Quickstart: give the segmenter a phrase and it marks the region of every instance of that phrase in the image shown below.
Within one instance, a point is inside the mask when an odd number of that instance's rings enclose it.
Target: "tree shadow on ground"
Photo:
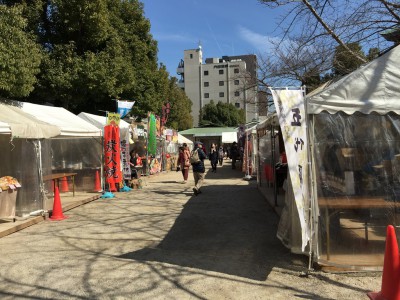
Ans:
[[[217,272],[257,280],[264,281],[273,267],[278,266],[291,255],[276,237],[276,233],[278,218],[260,194],[254,185],[217,185],[213,186],[204,186],[203,193],[198,196],[193,196],[186,204],[172,227],[164,238],[157,246],[123,254],[120,258],[142,261],[154,261]]]

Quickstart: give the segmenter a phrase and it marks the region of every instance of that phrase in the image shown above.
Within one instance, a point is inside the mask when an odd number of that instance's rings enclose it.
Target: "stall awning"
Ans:
[[[1,103],[0,106],[0,121],[4,125],[0,125],[0,131],[3,133],[11,133],[13,137],[18,138],[38,139],[47,138],[51,138],[60,135],[60,130],[58,127],[37,119],[31,115],[26,113],[19,107]]]
[[[230,143],[237,142],[237,132],[223,132],[222,135],[222,143]]]
[[[233,127],[207,127],[203,128],[192,128],[187,130],[181,131],[180,130],[180,134],[185,135],[191,135],[195,137],[203,137],[218,136],[222,136],[223,131],[224,132],[237,132],[237,129]]]
[[[363,66],[337,81],[330,84],[318,92],[313,92],[308,96],[306,96],[308,105],[308,114],[317,114],[323,111],[326,111],[333,114],[339,111],[343,111],[347,114],[352,114],[356,112],[367,114],[374,112],[381,114],[385,114],[389,112],[394,112],[400,115],[400,87],[399,83],[400,77],[400,70],[398,66],[400,59],[400,46],[397,46],[383,55]]]
[[[22,110],[26,113],[34,117],[39,120],[50,124],[58,127],[61,130],[60,137],[66,136],[83,137],[87,137],[102,136],[102,130],[89,123],[71,112],[61,107],[48,106],[22,102]]]
[[[88,113],[82,112],[78,114],[78,116],[87,122],[97,127],[102,129],[106,125],[107,119],[107,117],[105,116],[96,115]],[[130,124],[127,122],[123,120],[120,120],[120,122],[119,127],[129,129]]]
[[[179,133],[178,134],[178,143],[181,144],[186,143],[188,145],[193,145],[193,142],[189,139],[185,137]]]

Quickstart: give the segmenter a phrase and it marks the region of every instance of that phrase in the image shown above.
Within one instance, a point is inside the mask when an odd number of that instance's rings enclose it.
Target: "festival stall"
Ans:
[[[320,91],[307,97],[312,155],[314,186],[313,184],[315,231],[315,237],[318,241],[316,257],[320,263],[349,266],[356,268],[382,267],[385,247],[386,228],[388,224],[399,226],[400,196],[400,71],[398,64],[400,57],[400,46],[398,46]]]
[[[43,164],[43,177],[46,190],[51,191],[55,175],[64,173],[72,175],[60,179],[68,182],[60,192],[73,190],[77,191],[92,192],[95,190],[95,178],[101,171],[102,131],[69,111],[61,107],[47,106],[23,102],[21,106],[22,111],[41,121],[54,125],[60,129],[60,134],[49,141],[50,155],[42,157],[42,161],[46,160],[46,168]]]
[[[131,179],[131,169],[129,164],[130,156],[129,158],[130,146],[129,148],[131,138],[131,128],[129,123],[125,121],[120,119],[119,122],[120,147],[120,158],[122,171],[124,180],[128,180]],[[82,112],[77,115],[87,122],[93,125],[102,130],[104,135],[104,129],[107,124],[107,116],[101,116]]]
[[[23,187],[15,189],[11,188],[5,188],[0,194],[2,208],[0,213],[0,217],[12,217],[12,215],[23,216],[31,212],[42,209],[44,205],[44,190],[42,178],[44,168],[50,169],[44,161],[48,161],[47,157],[51,157],[50,150],[50,139],[60,135],[61,131],[58,127],[39,120],[21,110],[21,102],[9,101],[6,103],[0,103],[0,150],[2,157],[0,172],[0,177],[11,177],[16,179]],[[10,208],[12,212],[10,216]]]
[[[281,92],[276,103],[277,110],[286,116],[286,120],[278,119],[284,135],[286,152],[291,151],[287,157],[289,168],[285,199],[277,234],[284,244],[294,252],[306,254],[321,265],[331,266],[354,270],[382,270],[385,249],[386,227],[391,224],[398,228],[400,201],[400,99],[400,72],[397,66],[400,56],[400,47],[396,47],[350,74],[306,96],[305,109],[301,108],[300,94],[293,91],[285,91]],[[266,144],[269,136],[274,140],[275,130],[272,126],[261,136],[262,125],[258,126],[261,165],[263,153],[273,152],[274,156],[278,155],[276,151],[262,151],[263,136]],[[307,126],[307,136],[289,130],[291,126]],[[268,174],[259,174],[261,186]],[[301,156],[295,155],[301,152],[302,160],[295,161]]]

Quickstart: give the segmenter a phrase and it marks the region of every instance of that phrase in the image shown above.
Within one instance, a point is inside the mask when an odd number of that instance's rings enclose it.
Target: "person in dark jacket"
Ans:
[[[193,151],[197,151],[200,161],[197,163],[192,164],[194,180],[195,182],[195,187],[193,187],[193,191],[195,195],[197,195],[201,193],[200,189],[203,184],[204,179],[205,175],[204,174],[205,172],[204,159],[206,159],[206,155],[202,149],[202,143],[200,142],[195,142]]]
[[[216,146],[214,143],[212,143],[209,154],[209,159],[211,163],[212,168],[212,172],[216,173],[218,160],[218,154]]]
[[[232,162],[232,169],[236,169],[236,161],[238,157],[239,153],[239,150],[236,142],[233,142],[232,146],[230,150],[230,154]]]

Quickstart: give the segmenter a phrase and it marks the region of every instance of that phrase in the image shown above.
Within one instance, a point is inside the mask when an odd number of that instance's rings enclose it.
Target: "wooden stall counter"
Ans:
[[[59,187],[59,182],[61,178],[67,177],[65,178],[71,177],[72,181],[73,192],[73,196],[75,196],[75,176],[78,174],[76,173],[55,173],[51,174],[43,176],[43,180],[46,181],[53,180],[53,185],[55,189],[55,186]]]

